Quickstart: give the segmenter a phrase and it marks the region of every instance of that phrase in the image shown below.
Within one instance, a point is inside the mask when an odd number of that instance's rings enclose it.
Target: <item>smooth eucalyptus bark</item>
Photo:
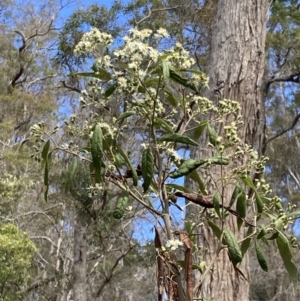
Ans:
[[[88,301],[87,288],[87,249],[86,232],[86,228],[79,219],[74,226],[74,255],[73,278],[73,285],[74,301]]]
[[[266,25],[270,6],[272,1],[264,0],[222,0],[218,1],[212,33],[210,60],[207,73],[210,79],[208,96],[216,102],[222,99],[230,99],[238,101],[241,106],[241,113],[244,123],[239,130],[240,138],[245,142],[258,148],[261,143],[263,134],[264,117],[261,92],[262,78],[264,71]],[[213,301],[249,301],[249,283],[241,278],[235,271],[228,257],[227,250],[222,250],[211,270],[206,277],[199,291],[199,296],[209,298]],[[218,240],[213,238],[213,234],[206,224],[200,237],[200,244],[203,251],[203,258],[207,263],[211,262],[218,245]],[[200,147],[191,153],[193,158],[210,156],[211,150],[207,147],[208,137],[203,137],[199,143]],[[234,232],[238,238],[243,236],[242,232],[238,233],[235,217],[228,217],[225,225]],[[208,192],[213,195],[217,191],[211,178],[207,177],[205,181]],[[239,267],[247,278],[249,278],[249,262],[247,257],[243,259],[243,264]],[[224,204],[228,203],[231,197],[234,185],[224,190],[223,197]],[[199,210],[193,206],[188,206],[188,215]],[[220,168],[215,168],[213,177],[220,178]],[[228,168],[223,168],[222,174],[229,172]],[[188,182],[187,184],[195,191],[195,187]]]

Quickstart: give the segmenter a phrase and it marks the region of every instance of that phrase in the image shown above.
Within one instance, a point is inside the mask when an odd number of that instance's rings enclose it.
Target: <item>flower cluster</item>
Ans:
[[[74,50],[74,54],[78,55],[83,54],[88,54],[98,52],[98,51],[103,49],[103,47],[107,47],[111,45],[113,41],[113,39],[111,35],[106,33],[100,32],[97,28],[93,27],[91,31],[84,34],[81,40],[76,46]]]
[[[174,251],[180,247],[178,246],[183,246],[183,242],[179,241],[181,240],[176,239],[174,240],[168,240],[166,244],[166,248],[171,250]]]

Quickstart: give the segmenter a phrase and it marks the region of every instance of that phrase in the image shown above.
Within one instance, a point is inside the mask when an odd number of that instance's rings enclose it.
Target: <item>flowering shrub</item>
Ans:
[[[63,129],[80,142],[80,147],[72,141],[59,145],[45,138],[54,135],[58,127],[48,134],[41,123],[32,127],[31,132],[35,140],[45,143],[43,149],[39,149],[33,156],[41,159],[45,168],[45,186],[49,186],[48,176],[51,159],[56,151],[62,151],[90,163],[92,185],[86,189],[90,198],[106,193],[108,181],[119,195],[111,212],[111,218],[120,219],[131,213],[132,205],[137,203],[163,223],[167,241],[164,248],[159,230],[156,229],[155,245],[158,259],[158,275],[173,287],[168,294],[174,294],[183,285],[179,285],[181,269],[187,270],[187,293],[192,300],[193,266],[192,254],[200,249],[193,238],[195,226],[191,221],[186,221],[184,231],[175,231],[170,215],[170,204],[175,204],[177,197],[182,197],[189,201],[209,210],[211,219],[207,225],[220,241],[221,249],[227,248],[230,255],[228,259],[237,269],[251,242],[254,241],[258,260],[263,270],[268,271],[267,260],[259,245],[261,241],[276,240],[285,265],[294,283],[297,279],[297,269],[292,261],[289,246],[295,246],[295,241],[288,238],[282,231],[287,228],[296,212],[290,207],[288,212],[283,210],[278,198],[272,196],[269,186],[262,180],[252,181],[253,174],[263,174],[266,158],[258,158],[256,151],[239,139],[239,127],[243,122],[239,114],[240,106],[237,101],[225,99],[216,104],[201,95],[201,89],[208,86],[208,78],[200,70],[193,69],[194,61],[180,43],[176,43],[168,49],[160,49],[161,41],[168,38],[168,34],[163,28],[156,31],[131,29],[120,47],[114,49],[112,37],[93,28],[91,32],[85,34],[75,49],[75,53],[93,53],[95,61],[91,72],[78,73],[73,76],[92,78],[80,99],[82,109],[87,109],[89,118],[83,122],[75,116],[71,116],[64,124]],[[200,167],[206,174],[212,174],[217,167],[222,168],[226,165],[231,166],[225,169],[221,179],[214,179],[222,183],[222,190],[235,185],[231,200],[221,200],[221,194],[216,185],[214,195],[208,196],[205,187],[197,171]],[[211,157],[198,159],[190,158],[183,154],[187,148],[197,147],[200,135],[208,135],[208,144],[200,146],[210,149]],[[243,239],[239,242],[226,223],[229,214],[236,217],[238,229],[249,228]],[[177,184],[173,180],[184,176],[189,177],[196,185],[198,191],[191,191],[185,187]],[[181,264],[177,260],[175,250],[179,247],[185,252],[185,264]],[[199,270],[205,276],[210,267],[207,263],[201,263]],[[247,215],[247,202],[253,203],[254,211],[251,216]],[[261,216],[267,217],[269,221],[267,225],[257,223]],[[130,136],[134,142],[132,146],[124,144],[123,140]],[[108,108],[117,102],[117,110],[113,114]],[[222,228],[215,220],[222,220]],[[74,167],[70,173],[76,172]],[[131,157],[130,152],[136,155]]]

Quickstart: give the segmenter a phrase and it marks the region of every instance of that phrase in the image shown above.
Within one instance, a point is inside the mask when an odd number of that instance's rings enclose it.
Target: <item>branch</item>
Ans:
[[[132,246],[130,246],[130,247],[126,252],[121,254],[121,256],[119,256],[115,262],[115,263],[111,269],[109,275],[105,277],[105,279],[98,290],[96,294],[96,297],[99,298],[102,292],[105,287],[111,280],[111,279],[113,276],[114,271],[117,267],[120,261],[136,246],[134,245]]]
[[[269,144],[268,143],[289,131],[293,129],[296,125],[300,117],[300,114],[299,114],[297,115],[296,115],[294,119],[288,128],[285,129],[279,132],[272,137],[268,139],[265,141],[265,145]]]
[[[75,87],[74,87],[67,85],[65,81],[61,81],[61,83],[64,85],[62,86],[72,91],[74,91],[80,94],[81,94],[81,90]]]
[[[296,72],[296,73],[279,77],[275,78],[276,77],[272,78],[271,77],[268,81],[267,79],[266,85],[267,91],[268,89],[272,83],[279,82],[287,82],[300,83],[300,72]]]

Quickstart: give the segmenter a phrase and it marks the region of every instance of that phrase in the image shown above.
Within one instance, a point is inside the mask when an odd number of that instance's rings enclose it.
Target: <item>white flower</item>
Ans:
[[[183,245],[183,244],[180,240],[176,239],[177,240],[168,240],[166,244],[166,248],[169,248],[173,251],[177,249],[178,247]]]

